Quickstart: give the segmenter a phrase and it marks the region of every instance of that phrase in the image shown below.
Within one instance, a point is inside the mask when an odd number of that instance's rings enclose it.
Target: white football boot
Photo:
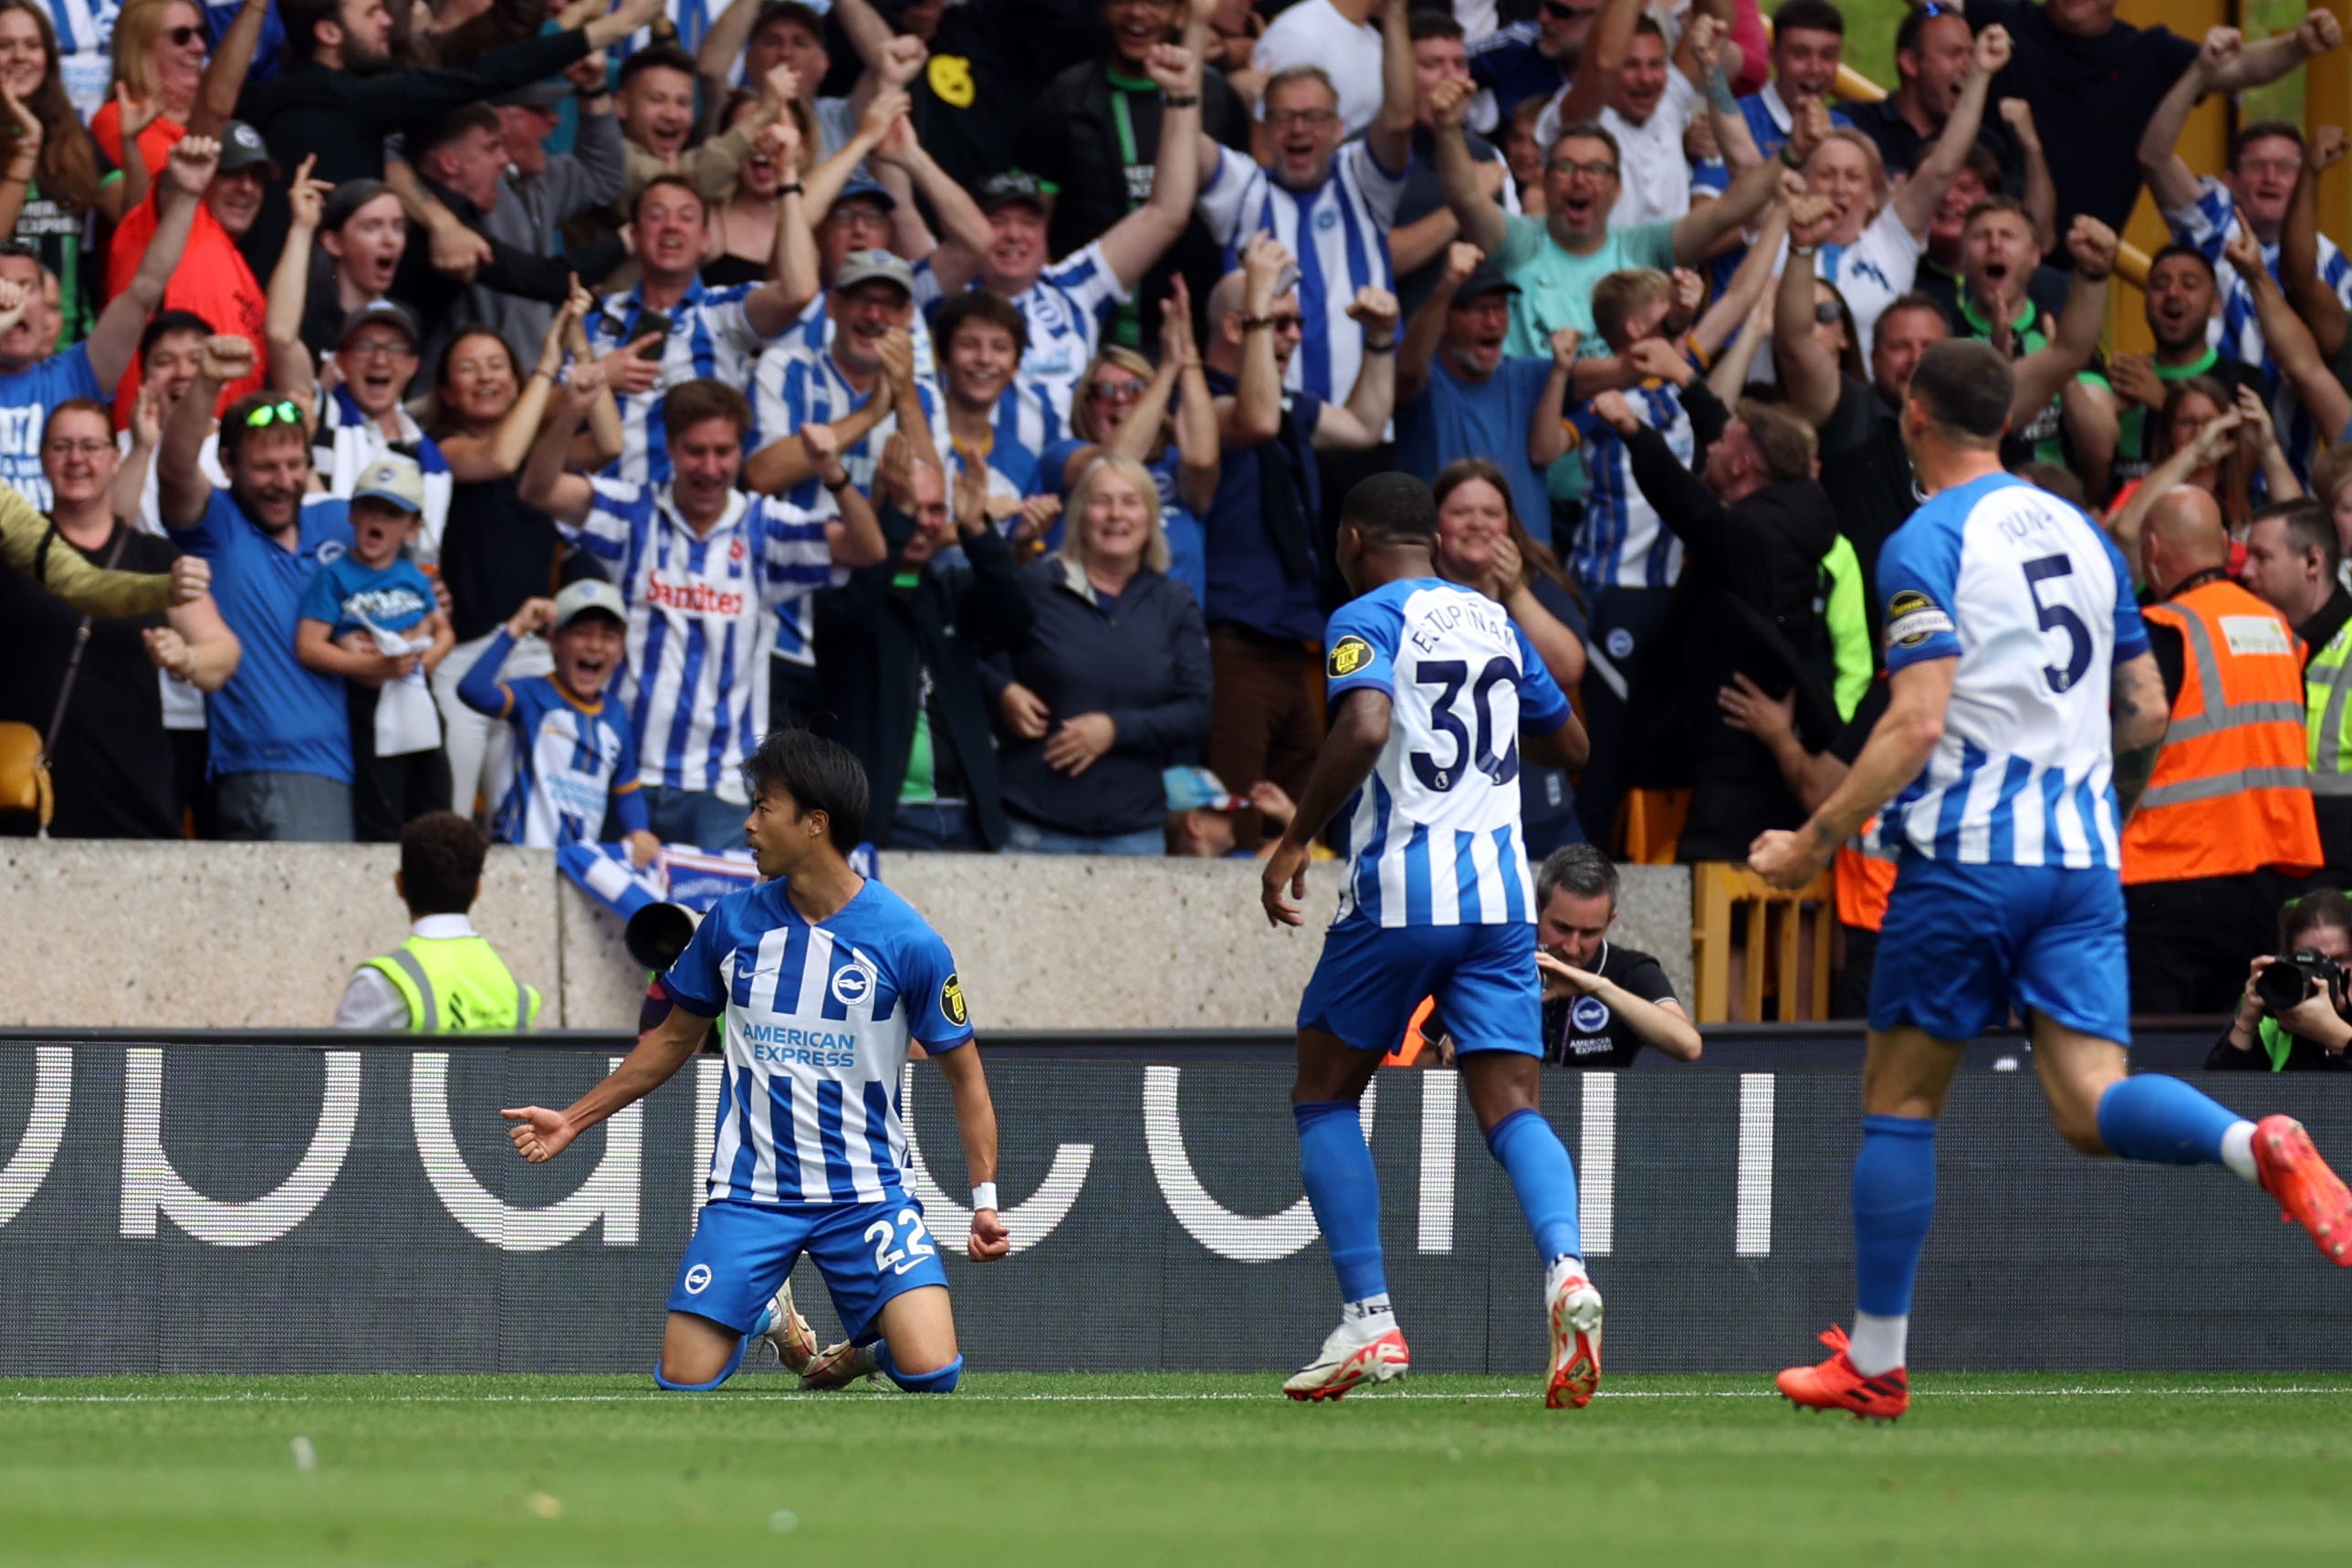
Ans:
[[[1317,1358],[1283,1384],[1284,1392],[1294,1400],[1319,1401],[1339,1399],[1363,1384],[1384,1384],[1402,1379],[1410,1369],[1410,1352],[1393,1313],[1386,1310],[1345,1317],[1327,1338]]]
[[[1585,1275],[1581,1262],[1565,1260],[1556,1265],[1547,1283],[1548,1313],[1551,1349],[1550,1366],[1545,1402],[1549,1408],[1586,1406],[1601,1379],[1603,1309],[1602,1298]]]
[[[818,1344],[810,1322],[795,1310],[791,1285],[788,1279],[772,1300],[768,1311],[768,1325],[756,1337],[774,1346],[782,1370],[796,1374],[805,1373],[817,1355]]]
[[[872,1379],[879,1371],[877,1354],[878,1342],[861,1346],[844,1342],[827,1348],[817,1354],[802,1373],[800,1386],[804,1390],[830,1390],[843,1388],[859,1381]]]

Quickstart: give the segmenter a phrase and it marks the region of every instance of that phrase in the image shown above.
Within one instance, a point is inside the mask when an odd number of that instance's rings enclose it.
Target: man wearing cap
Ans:
[[[1200,176],[1200,159],[1185,154],[1200,142],[1202,68],[1196,56],[1176,45],[1155,46],[1145,68],[1166,94],[1151,195],[1083,248],[1048,265],[1049,200],[1035,176],[1013,170],[993,174],[981,188],[980,204],[992,235],[990,247],[977,254],[950,239],[931,256],[930,279],[944,298],[973,283],[1011,301],[1026,321],[1028,346],[1021,363],[1021,379],[1041,386],[1066,422],[1076,385],[1099,346],[1105,324],[1180,236],[1189,220]]]
[[[341,373],[335,387],[320,399],[313,462],[329,494],[354,497],[363,471],[383,458],[395,453],[413,460],[420,471],[422,527],[415,547],[420,561],[436,563],[446,525],[453,479],[439,447],[409,413],[402,401],[418,369],[421,330],[415,313],[394,300],[378,300],[349,312],[336,336],[334,358]],[[281,386],[293,377],[278,375]]]
[[[624,435],[623,451],[607,476],[640,485],[661,485],[672,472],[659,408],[666,390],[690,379],[712,378],[741,389],[752,382],[752,360],[793,330],[809,299],[788,281],[709,287],[698,277],[709,237],[710,206],[683,176],[664,173],[636,193],[631,211],[635,247],[644,270],[635,288],[605,295],[585,325],[599,357],[627,344],[640,344],[636,353],[607,360],[604,370],[617,397]],[[777,203],[777,247],[810,247],[810,230],[798,182],[782,187]],[[803,253],[797,272],[803,277],[814,271]]]
[[[456,641],[448,618],[436,603],[433,585],[407,552],[416,533],[425,495],[417,464],[405,457],[385,454],[359,471],[348,507],[354,547],[321,567],[305,586],[296,636],[296,656],[306,668],[341,679],[344,686],[355,773],[353,813],[356,836],[362,842],[390,842],[416,816],[449,808],[452,790],[437,712],[426,682]]]
[[[570,67],[562,79],[533,82],[495,99],[507,163],[498,201],[488,205],[480,226],[488,238],[541,255],[556,255],[562,226],[579,215],[597,210],[618,199],[626,175],[624,141],[601,54]],[[489,324],[508,343],[517,364],[529,363],[553,317],[552,305],[520,298],[477,282],[469,287],[457,319]],[[576,105],[572,151],[551,154],[544,143],[561,123],[561,109],[567,100]],[[583,255],[571,254],[591,283],[597,276]]]
[[[258,133],[242,121],[228,121],[222,131],[217,167],[194,214],[185,247],[165,286],[163,309],[192,312],[221,331],[244,338],[260,351],[267,341],[265,290],[239,247],[239,242],[255,222],[267,189],[278,173]],[[110,297],[119,293],[139,268],[142,252],[156,229],[158,207],[152,199],[128,213],[116,231],[108,254],[106,283]],[[261,389],[268,367],[267,353],[257,352],[253,374],[237,385],[223,389],[221,405]],[[117,406],[127,410],[143,381],[143,368],[135,358],[127,367],[117,391]]]
[[[755,450],[744,468],[745,485],[758,493],[778,495],[804,510],[821,511],[825,504],[814,454],[801,434],[812,426],[823,426],[856,490],[870,497],[880,453],[893,433],[904,431],[919,459],[936,464],[944,405],[934,378],[919,373],[910,327],[916,321],[913,272],[903,259],[885,249],[851,252],[824,299],[833,330],[822,348],[802,343],[762,353],[753,377]],[[774,643],[778,698],[795,706],[815,695],[813,608],[804,599],[782,611]]]
[[[250,374],[256,352],[244,339],[221,334],[201,347],[195,377],[166,418],[155,461],[160,519],[191,553],[212,563],[215,600],[243,648],[237,673],[207,701],[210,764],[225,837],[348,842],[352,837],[351,730],[343,694],[336,679],[302,665],[294,651],[302,595],[315,572],[352,550],[347,502],[325,496],[306,501],[311,477],[310,449],[301,408],[282,395],[257,395],[233,402],[220,422],[218,455],[229,486],[217,489],[200,466],[217,393]]]
[[[1412,474],[1434,476],[1457,458],[1478,457],[1495,462],[1509,479],[1512,501],[1520,520],[1542,535],[1550,519],[1545,469],[1570,448],[1569,429],[1561,416],[1580,336],[1572,327],[1555,331],[1548,358],[1504,353],[1512,300],[1520,291],[1474,246],[1458,242],[1449,247],[1439,280],[1406,331],[1397,370],[1398,467]]]
[[[40,464],[40,442],[50,409],[72,397],[109,401],[132,363],[147,317],[163,302],[213,174],[220,143],[190,135],[175,145],[148,210],[162,212],[134,270],[110,300],[87,340],[58,353],[58,310],[45,291],[43,269],[37,257],[15,246],[0,247],[0,281],[22,291],[22,308],[0,334],[0,478],[44,512],[51,508],[51,489]]]
[[[1220,858],[1235,857],[1262,859],[1270,858],[1296,815],[1296,805],[1276,784],[1259,780],[1244,796],[1230,794],[1218,775],[1203,766],[1171,766],[1162,773],[1170,815],[1166,825],[1167,854],[1176,858]],[[1241,847],[1236,817],[1247,816],[1264,835],[1255,853]],[[1329,852],[1318,845],[1314,849],[1318,858],[1328,858]]]
[[[337,1008],[334,1027],[435,1033],[517,1033],[538,1026],[541,1000],[539,991],[518,981],[470,921],[470,908],[478,898],[489,839],[472,821],[446,810],[417,817],[400,833],[400,865],[394,885],[412,918],[409,937],[392,953],[370,960],[353,972]]]

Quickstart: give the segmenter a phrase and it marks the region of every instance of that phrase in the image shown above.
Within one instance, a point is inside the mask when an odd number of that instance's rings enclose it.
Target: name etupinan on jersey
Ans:
[[[1441,637],[1465,621],[1473,622],[1481,630],[1507,645],[1514,642],[1507,614],[1492,601],[1480,596],[1475,598],[1447,596],[1421,615],[1407,629],[1406,637],[1417,650],[1425,653],[1434,651]]]

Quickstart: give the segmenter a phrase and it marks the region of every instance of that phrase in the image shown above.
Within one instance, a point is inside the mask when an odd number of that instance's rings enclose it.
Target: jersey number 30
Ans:
[[[937,1254],[921,1215],[910,1206],[898,1211],[896,1225],[887,1220],[877,1220],[863,1232],[864,1239],[875,1244],[875,1261],[877,1275],[886,1272],[901,1275]]]
[[[1514,729],[1499,755],[1494,751],[1496,727],[1492,697],[1497,686],[1517,681],[1519,671],[1509,658],[1497,655],[1488,661],[1473,683],[1466,660],[1420,660],[1415,664],[1414,684],[1440,689],[1430,707],[1430,722],[1438,735],[1452,741],[1453,756],[1441,764],[1433,752],[1415,751],[1409,757],[1414,774],[1426,788],[1438,792],[1450,791],[1472,769],[1498,786],[1513,782],[1520,770],[1517,739]],[[1456,703],[1468,686],[1475,733],[1455,710]]]
[[[2062,693],[2070,689],[2085,674],[2093,654],[2090,630],[2076,611],[2063,604],[2044,604],[2041,595],[2042,584],[2049,579],[2073,575],[2074,563],[2066,555],[2052,555],[2023,563],[2023,570],[2041,628],[2045,632],[2059,631],[2064,634],[2070,645],[2064,667],[2046,666],[2043,672],[2052,690]]]

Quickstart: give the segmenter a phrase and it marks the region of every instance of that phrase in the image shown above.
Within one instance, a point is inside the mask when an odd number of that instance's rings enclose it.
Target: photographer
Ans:
[[[2347,1047],[2352,1044],[2352,997],[2347,997],[2345,965],[2352,963],[2352,899],[2335,889],[2324,889],[2288,902],[2281,910],[2279,948],[2283,956],[2255,957],[2234,1019],[2206,1058],[2207,1070],[2341,1071],[2347,1068]],[[2294,992],[2296,970],[2301,971],[2301,1000],[2287,1003]]]

